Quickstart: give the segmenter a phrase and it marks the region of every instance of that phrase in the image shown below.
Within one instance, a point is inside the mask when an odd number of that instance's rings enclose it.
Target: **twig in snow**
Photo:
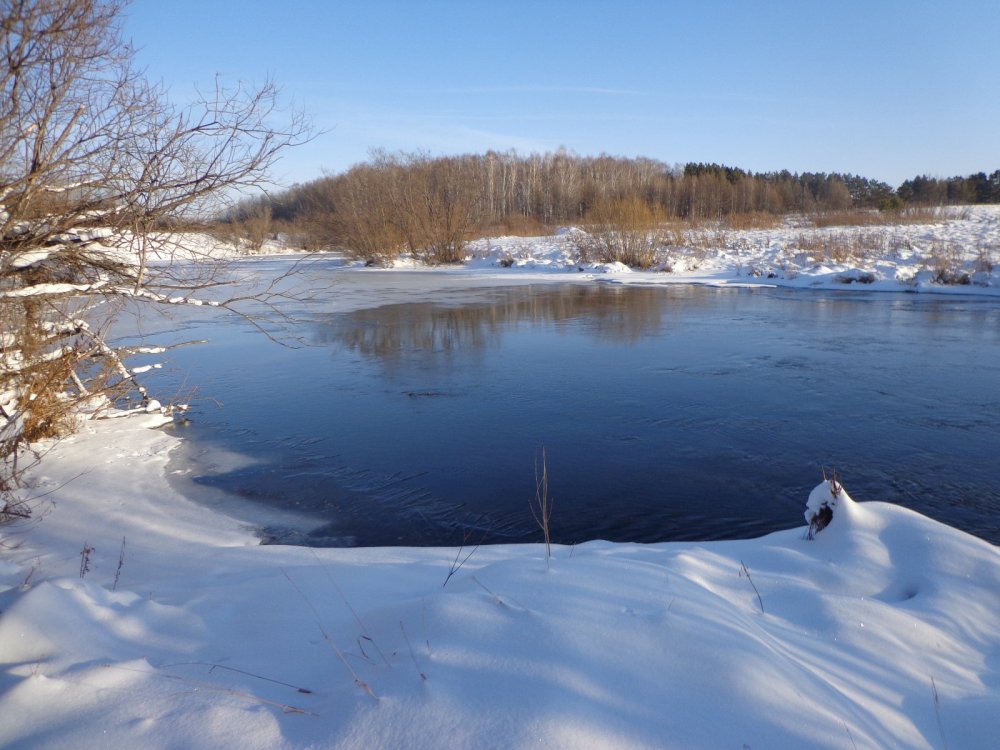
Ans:
[[[304,694],[312,694],[312,690],[300,687],[274,679],[243,670],[222,665],[216,664],[212,664],[209,670],[210,675],[216,669],[223,669],[253,677],[257,679],[288,687],[296,690],[296,692]]]
[[[426,599],[422,599],[421,604],[421,623],[428,657],[432,657],[432,651],[427,632],[427,622]]]
[[[478,579],[474,574],[471,579],[493,597],[494,601],[500,606],[506,608],[507,604],[497,595],[493,592],[480,581]]]
[[[822,473],[824,481],[829,481],[831,496],[835,499],[839,498],[842,487],[838,479],[837,473],[835,469],[831,469],[831,475],[828,480],[825,467],[822,467]]]
[[[943,745],[945,750],[948,750],[948,743],[946,738],[940,713],[940,701],[934,678],[932,675],[931,679],[932,693],[936,717]]]
[[[28,573],[25,578],[22,582],[20,586],[20,591],[27,591],[31,586],[31,580],[38,566],[37,560],[31,567]]]
[[[360,677],[350,665],[343,653],[336,645],[323,625],[318,612],[315,608],[311,601],[292,579],[287,572],[282,569],[283,574],[292,586],[299,594],[312,612],[316,623],[324,639],[348,671],[354,680],[355,684],[359,686],[373,698],[379,701],[379,696],[375,694],[371,687],[363,680]]]
[[[468,528],[463,533],[463,541],[456,554],[455,560],[451,564],[449,572],[443,584],[443,588],[446,586],[450,579],[471,557],[486,538],[487,533],[486,531],[480,539],[466,556],[460,560],[463,551],[469,540],[471,532]],[[477,519],[477,523],[483,518],[483,514]]]
[[[302,694],[313,694],[312,690],[271,678],[251,672],[215,663],[198,661],[167,664],[160,668],[167,669],[180,666],[195,665],[205,666],[209,667],[209,675],[216,669],[221,669],[249,676],[260,680],[269,682],[291,688]]]
[[[372,665],[378,664],[370,657],[368,655],[364,648],[362,641],[363,639],[373,643],[375,642],[369,636],[362,635],[357,638],[356,640],[362,659]]]
[[[120,578],[120,574],[125,560],[125,537],[123,536],[119,559],[114,578],[112,591],[116,590]]]
[[[846,721],[842,719],[843,724],[846,732],[852,744],[854,750],[858,750],[857,746],[850,731],[848,725],[847,727]]]
[[[391,664],[374,639],[368,633],[367,629],[356,611],[347,599],[346,596],[334,578],[327,566],[319,557],[314,549],[310,549],[317,562],[340,596],[345,605],[351,613],[354,619],[361,631],[363,638],[371,643],[379,654],[386,665],[391,667]]]
[[[316,716],[315,713],[299,707],[274,701],[245,692],[207,682],[191,679],[176,675],[164,674],[157,671],[151,671],[123,666],[119,664],[103,664],[104,668],[131,672],[164,679],[174,680],[193,685],[197,688],[209,689],[245,699],[250,701],[273,706],[279,708],[285,713],[289,713]]]
[[[414,652],[403,623],[401,619],[399,623],[401,631],[405,640],[413,663],[422,680],[426,681],[428,676],[420,669],[415,658]]]
[[[546,549],[546,563],[548,568],[551,557],[551,532],[550,523],[553,504],[548,495],[548,478],[545,446],[541,446],[541,454],[542,470],[540,476],[538,469],[538,460],[536,455],[535,464],[535,477],[536,491],[534,501],[529,507],[536,522],[542,530]]]
[[[762,613],[764,612],[764,607],[760,593],[756,586],[752,580],[749,569],[741,559],[741,570],[740,574],[741,576],[745,574],[748,580],[756,593]]]
[[[497,605],[504,608],[512,608],[500,596],[496,594],[484,584],[474,575],[471,576],[472,580],[491,596],[492,596]],[[527,613],[528,609],[514,599],[510,599],[523,611]]]
[[[95,552],[95,548],[90,546],[85,542],[84,546],[80,553],[81,562],[80,565],[79,576],[82,580],[90,570],[89,564],[91,555]]]

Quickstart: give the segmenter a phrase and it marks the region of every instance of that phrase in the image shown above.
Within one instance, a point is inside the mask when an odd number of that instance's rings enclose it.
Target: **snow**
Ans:
[[[578,246],[586,232],[576,227],[565,228],[548,237],[502,237],[477,240],[469,244],[465,268],[472,272],[576,273],[608,283],[645,284],[693,283],[720,286],[778,286],[804,288],[990,295],[1000,294],[1000,206],[990,205],[941,210],[937,221],[925,224],[891,224],[880,226],[811,227],[792,217],[774,229],[732,230],[710,225],[683,230],[683,243],[663,249],[658,267],[644,272],[618,264],[582,262]],[[940,283],[936,277],[941,263],[959,278],[965,273],[967,283]]]
[[[27,470],[30,517],[0,527],[0,747],[21,748],[535,748],[932,748],[993,749],[1000,725],[1000,549],[900,506],[852,499],[838,478],[802,490],[807,524],[829,508],[830,524],[810,535],[801,517],[789,519],[789,529],[759,539],[704,543],[556,545],[548,562],[543,544],[450,549],[379,548],[323,549],[260,545],[251,528],[179,494],[166,478],[168,458],[180,439],[161,427],[170,421],[155,402],[118,419],[88,420],[77,435],[33,447],[45,458]],[[464,267],[430,271],[409,261],[397,265],[422,274],[461,274],[472,283],[535,279],[645,283],[763,285],[998,294],[998,271],[983,269],[962,287],[934,282],[931,255],[948,242],[954,259],[970,269],[979,255],[1000,249],[1000,208],[979,206],[936,224],[884,227],[895,250],[873,257],[836,262],[801,249],[823,235],[852,236],[872,228],[811,229],[790,223],[773,230],[714,231],[711,244],[670,249],[669,271],[638,271],[616,264],[582,264],[575,248],[582,230],[571,228],[543,238],[505,237],[473,242]],[[224,253],[208,240],[193,240],[185,258]],[[381,273],[345,265],[344,273]]]
[[[852,500],[845,489],[823,482],[808,495],[812,510],[835,497],[833,521],[809,541],[804,525],[754,540],[705,543],[619,544],[596,541],[572,547],[555,546],[548,565],[542,544],[452,549],[368,548],[336,549],[260,546],[250,530],[179,495],[163,476],[169,454],[180,439],[155,427],[163,418],[153,415],[87,422],[81,433],[45,447],[49,455],[30,472],[33,519],[3,526],[0,564],[0,747],[285,748],[728,748],[994,748],[1000,704],[1000,554],[995,546],[898,506]]]
[[[46,283],[0,291],[0,298],[11,298],[41,296],[55,296],[98,291],[106,286],[106,282],[100,281],[90,284],[50,283]]]

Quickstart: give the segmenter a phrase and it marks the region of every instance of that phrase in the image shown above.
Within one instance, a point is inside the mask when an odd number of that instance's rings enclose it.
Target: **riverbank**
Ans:
[[[79,434],[59,442],[29,474],[34,518],[3,527],[0,563],[0,744],[6,747],[285,748],[325,747],[824,748],[991,748],[1000,699],[1000,556],[996,547],[895,505],[853,502],[844,492],[832,524],[809,541],[801,517],[789,519],[790,530],[747,541],[640,545],[599,542],[555,548],[549,561],[541,544],[452,549],[317,549],[260,545],[249,530],[178,495],[163,474],[178,439],[143,417],[87,423]]]
[[[736,229],[710,224],[674,230],[673,239],[661,248],[651,269],[639,270],[617,263],[604,263],[586,254],[590,239],[584,230],[570,227],[544,237],[492,237],[469,242],[466,262],[458,267],[461,271],[507,275],[576,273],[610,283],[643,284],[699,283],[723,286],[760,285],[829,290],[848,289],[873,291],[1000,295],[1000,205],[940,208],[936,220],[925,223],[889,223],[864,226],[813,226],[802,217],[791,216],[771,227],[762,229]],[[420,268],[420,264],[404,258],[395,262],[394,268]]]

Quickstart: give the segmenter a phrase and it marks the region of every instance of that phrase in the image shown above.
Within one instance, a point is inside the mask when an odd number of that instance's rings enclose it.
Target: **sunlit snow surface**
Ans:
[[[547,238],[502,237],[478,240],[470,244],[466,268],[484,270],[501,268],[511,274],[521,270],[535,273],[572,272],[603,277],[603,281],[617,283],[702,283],[722,285],[746,284],[825,289],[863,288],[874,291],[912,291],[960,294],[1000,294],[1000,205],[940,209],[938,220],[929,223],[876,226],[838,226],[815,228],[793,218],[772,229],[734,230],[708,225],[682,232],[681,243],[663,249],[655,268],[640,272],[618,263],[581,262],[579,248],[582,230],[568,227]],[[963,284],[940,284],[934,279],[942,265],[966,277]],[[407,267],[403,260],[396,267]]]
[[[642,545],[594,543],[556,548],[547,563],[542,546],[522,545],[464,549],[314,549],[258,545],[251,533],[175,494],[162,475],[176,437],[143,426],[152,416],[87,424],[82,433],[58,444],[31,475],[36,519],[4,527],[0,577],[0,747],[283,748],[302,747],[467,748],[995,748],[1000,708],[1000,556],[997,547],[901,508],[876,502],[857,503],[841,491],[832,523],[809,542],[803,526],[751,541]],[[93,547],[83,579],[80,552]],[[824,483],[813,492],[812,505],[830,488]]]
[[[842,490],[830,525],[808,541],[802,517],[789,518],[790,530],[749,541],[641,545],[598,542],[554,548],[551,561],[536,544],[450,549],[317,549],[259,545],[250,530],[179,495],[163,476],[176,437],[151,429],[155,415],[92,423],[55,446],[28,475],[34,518],[0,527],[0,746],[7,748],[653,748],[699,749],[926,748],[994,749],[1000,730],[1000,551],[992,545],[894,505],[854,501]],[[997,271],[983,272],[964,287],[945,287],[929,281],[928,257],[936,242],[957,243],[971,265],[978,249],[998,246],[998,211],[974,208],[963,221],[897,228],[915,249],[869,264],[814,264],[787,244],[799,235],[795,227],[746,234],[695,261],[677,258],[671,274],[582,264],[573,256],[571,232],[540,239],[509,238],[473,243],[469,264],[454,272],[476,277],[558,272],[606,280],[638,282],[773,283],[840,288],[855,271],[876,275],[864,288],[997,294]],[[802,502],[816,508],[831,486],[802,487]]]

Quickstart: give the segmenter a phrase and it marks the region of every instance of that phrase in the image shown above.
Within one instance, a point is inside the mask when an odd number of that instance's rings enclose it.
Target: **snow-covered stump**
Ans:
[[[809,495],[805,512],[805,519],[808,525],[807,537],[811,540],[834,520],[834,515],[840,515],[843,509],[854,502],[847,493],[834,475],[831,479],[826,479],[814,488]]]

